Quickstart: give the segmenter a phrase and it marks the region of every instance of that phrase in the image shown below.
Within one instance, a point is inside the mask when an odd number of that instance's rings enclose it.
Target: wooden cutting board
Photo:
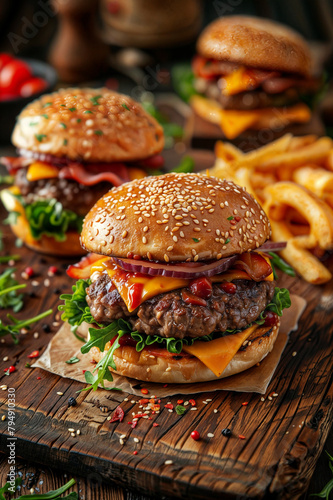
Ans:
[[[24,368],[30,353],[37,349],[42,353],[61,323],[57,311],[60,293],[71,291],[72,281],[65,275],[65,269],[70,261],[41,256],[24,248],[15,248],[14,239],[8,227],[3,225],[5,249],[10,253],[19,253],[23,259],[16,264],[18,280],[22,283],[21,272],[29,265],[35,270],[35,277],[28,282],[24,309],[18,314],[18,318],[30,317],[52,307],[53,315],[32,328],[15,346],[9,337],[0,346],[0,384],[15,388],[16,399],[15,430],[17,456],[74,473],[114,482],[149,495],[197,499],[205,499],[212,495],[226,499],[257,498],[280,498],[297,499],[306,489],[330,428],[333,414],[332,355],[333,309],[332,283],[314,287],[297,278],[282,277],[279,283],[309,301],[298,331],[292,334],[264,401],[257,394],[220,392],[193,395],[197,409],[180,416],[163,406],[170,401],[175,407],[178,399],[192,399],[181,395],[161,400],[161,412],[152,416],[152,420],[142,418],[134,430],[127,422],[132,420],[132,411],[139,411],[138,397],[129,396],[125,402],[126,394],[102,391],[75,394],[83,385],[38,369]],[[9,440],[8,420],[0,421],[0,451],[6,452]],[[126,415],[122,423],[111,423],[106,419],[120,403]],[[7,390],[0,390],[0,416],[7,415]],[[56,265],[60,273],[53,277],[48,276],[49,265]],[[4,369],[14,363],[17,371],[8,376],[4,376]],[[202,437],[200,441],[194,441],[189,435],[196,428]],[[77,397],[77,406],[68,408],[68,397]],[[232,437],[226,438],[221,433],[224,428],[232,429]],[[69,427],[80,431],[80,435],[70,436]],[[124,433],[125,437],[123,446],[119,439]],[[0,311],[1,320],[5,318],[5,311]],[[333,258],[328,264],[333,271]],[[268,398],[273,393],[278,396]]]

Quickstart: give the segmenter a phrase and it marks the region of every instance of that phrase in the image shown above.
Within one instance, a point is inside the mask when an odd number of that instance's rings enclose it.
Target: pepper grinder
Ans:
[[[98,4],[98,0],[52,0],[52,4],[58,15],[59,26],[57,34],[50,50],[49,58],[50,62],[58,72],[60,79],[65,82],[73,83],[91,79],[98,77],[107,69],[109,50],[106,45],[99,37],[97,31],[97,24],[96,17]]]

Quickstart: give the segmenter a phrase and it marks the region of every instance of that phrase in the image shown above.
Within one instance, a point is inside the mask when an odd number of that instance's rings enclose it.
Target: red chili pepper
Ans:
[[[193,294],[198,297],[205,299],[209,298],[212,294],[212,284],[210,280],[204,277],[202,277],[194,280],[190,282],[189,288],[192,293]]]
[[[133,416],[135,417],[132,418],[141,418],[146,414],[140,413]]]
[[[236,222],[240,222],[241,218],[240,216],[235,216],[234,218]]]
[[[122,419],[123,421],[125,415],[123,410],[120,405],[115,410],[113,414],[113,416],[110,421],[110,423],[116,422],[117,421],[122,422]]]
[[[191,432],[191,438],[196,441],[198,441],[200,439],[200,435],[198,431],[196,430],[195,430]]]
[[[147,394],[149,393],[148,389],[144,388],[142,388],[141,391],[141,393],[146,395]]]
[[[24,272],[31,278],[33,275],[34,277],[34,271],[32,267],[26,267]]]
[[[9,368],[5,369],[4,368],[4,372],[7,372],[8,370],[9,374],[10,374],[16,371],[16,370],[15,366],[10,366]]]
[[[220,288],[224,291],[229,294],[235,294],[237,289],[236,285],[234,283],[230,282],[223,282],[222,284],[221,282]]]
[[[243,401],[242,406],[247,406],[248,404],[248,402],[244,402]]]
[[[53,274],[57,274],[58,272],[58,268],[55,266],[53,265],[49,267],[48,272],[48,273]]]
[[[164,384],[163,387],[164,388],[168,387],[168,384]]]
[[[37,380],[41,380],[41,377],[37,377]]]
[[[183,403],[183,400],[179,399],[178,401],[177,399],[177,404],[180,405]]]
[[[159,425],[159,424],[154,422],[153,425],[154,427],[158,427]]]
[[[182,299],[185,303],[193,305],[206,306],[207,302],[202,298],[198,296],[195,295],[186,289],[183,289],[181,292]]]
[[[244,440],[245,438],[245,436],[244,435],[240,435],[238,436],[240,440],[241,439]]]
[[[133,455],[137,455],[138,453],[138,451],[136,449],[133,453]]]
[[[196,406],[196,401],[192,399],[190,399],[189,402],[191,405],[192,406]]]
[[[39,352],[40,351],[37,350],[33,351],[30,355],[26,356],[31,359],[38,358],[39,356]]]
[[[147,399],[140,399],[139,402],[141,404],[146,404],[150,401]]]
[[[87,370],[83,369],[82,371],[83,375]]]
[[[165,405],[165,408],[169,409],[173,409],[175,407],[170,403],[169,403]]]
[[[131,426],[133,429],[137,426],[138,422],[139,421],[135,421],[131,423]]]

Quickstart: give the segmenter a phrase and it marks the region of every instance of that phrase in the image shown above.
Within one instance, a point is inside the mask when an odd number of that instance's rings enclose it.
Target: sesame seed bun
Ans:
[[[311,56],[307,43],[298,33],[286,26],[270,20],[244,16],[226,16],[218,19],[208,25],[199,38],[197,44],[198,53],[207,58],[228,61],[245,66],[268,70],[275,70],[305,76],[309,76],[311,68]]]
[[[35,152],[49,154],[59,157],[66,157],[73,160],[83,160],[89,162],[123,162],[134,161],[147,158],[161,151],[164,145],[163,128],[139,104],[129,97],[104,88],[98,89],[75,89],[71,88],[60,90],[54,93],[45,95],[26,106],[19,116],[12,137],[13,144],[19,148],[31,150]]]
[[[181,359],[173,359],[172,355],[169,357],[157,356],[151,357],[151,352],[145,349],[140,352],[136,351],[135,347],[123,346],[115,350],[113,358],[116,364],[117,370],[113,370],[109,367],[110,371],[125,376],[148,382],[167,383],[191,383],[211,381],[231,376],[246,370],[254,366],[265,358],[268,353],[272,350],[278,334],[280,323],[271,327],[260,327],[248,338],[249,342],[239,350],[227,366],[220,377],[218,377],[196,357],[184,357]],[[110,348],[110,344],[108,343],[104,352],[101,353],[97,347],[93,347],[89,352],[90,358],[93,363],[99,362],[104,356]]]
[[[198,174],[184,174],[171,173],[156,177],[149,177],[131,182],[111,190],[98,201],[85,218],[81,235],[81,243],[86,250],[104,255],[127,258],[130,254],[137,255],[144,259],[166,262],[218,259],[252,250],[263,244],[270,237],[270,226],[267,216],[254,198],[246,190],[229,181]]]

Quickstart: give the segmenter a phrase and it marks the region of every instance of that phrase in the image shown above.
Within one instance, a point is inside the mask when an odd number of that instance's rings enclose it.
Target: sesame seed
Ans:
[[[209,438],[213,438],[214,436],[214,434],[212,433],[208,433],[207,436]]]
[[[124,230],[122,234],[122,238],[125,238],[127,236],[128,232],[127,230]]]
[[[171,460],[167,460],[163,463],[166,465],[170,465],[173,464],[173,461]]]
[[[63,394],[63,392],[57,392],[56,394],[60,396],[64,395]]]

